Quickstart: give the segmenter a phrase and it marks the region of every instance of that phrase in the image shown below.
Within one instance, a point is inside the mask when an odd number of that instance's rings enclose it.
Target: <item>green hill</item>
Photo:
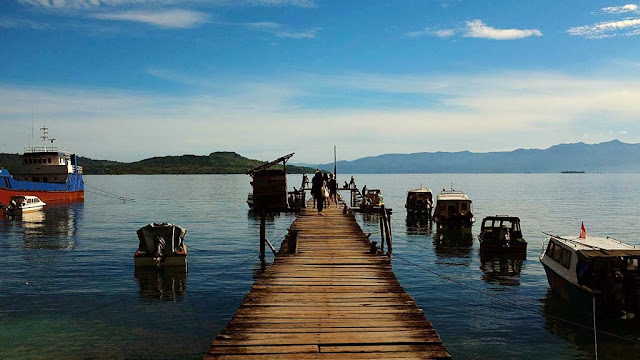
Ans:
[[[207,156],[191,155],[156,157],[128,163],[105,160],[96,160],[84,157],[79,157],[78,162],[85,174],[243,174],[252,169],[267,162],[246,158],[234,152],[214,152]],[[0,154],[0,167],[8,168],[12,172],[20,166],[22,161],[19,154]],[[293,174],[312,173],[315,169],[304,167],[287,165],[287,172]],[[274,168],[281,166],[277,164]]]

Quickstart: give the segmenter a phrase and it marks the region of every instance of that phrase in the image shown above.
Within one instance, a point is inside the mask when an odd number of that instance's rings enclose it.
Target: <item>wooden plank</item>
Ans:
[[[283,242],[275,260],[257,281],[227,326],[213,342],[206,359],[429,359],[446,359],[450,357],[437,332],[410,295],[406,293],[395,277],[388,257],[369,253],[369,240],[352,216],[342,214],[342,209],[326,209],[323,217],[317,216],[314,209],[308,208],[302,210],[290,228],[298,231],[296,254],[287,252],[287,239]]]

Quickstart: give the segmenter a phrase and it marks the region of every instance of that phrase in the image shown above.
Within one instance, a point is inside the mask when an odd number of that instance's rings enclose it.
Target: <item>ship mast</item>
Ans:
[[[43,140],[43,144],[44,152],[46,152],[47,151],[46,142],[48,138],[48,129],[45,124],[45,126],[41,127],[43,128],[39,128],[43,131],[43,135],[41,137]]]

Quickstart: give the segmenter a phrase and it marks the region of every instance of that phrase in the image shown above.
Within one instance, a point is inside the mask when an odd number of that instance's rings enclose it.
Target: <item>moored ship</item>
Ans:
[[[42,147],[29,147],[24,150],[22,167],[11,175],[8,169],[0,168],[0,203],[8,204],[12,196],[23,195],[36,196],[43,201],[82,201],[84,197],[84,187],[82,167],[78,166],[77,156],[66,151],[62,148],[54,146],[55,139],[48,138],[47,128],[43,126]],[[49,141],[50,146],[46,146]]]

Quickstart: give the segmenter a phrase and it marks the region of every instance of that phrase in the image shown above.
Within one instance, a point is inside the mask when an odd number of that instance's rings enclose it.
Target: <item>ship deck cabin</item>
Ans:
[[[523,237],[520,225],[520,219],[517,217],[496,215],[485,217],[482,222],[479,236],[481,257],[486,257],[492,255],[502,255],[524,259],[526,255],[527,244]]]
[[[470,228],[475,219],[472,212],[472,201],[468,199],[467,195],[458,191],[444,191],[438,195],[436,207],[433,218],[440,226],[451,228]]]
[[[430,189],[416,189],[410,190],[407,194],[406,205],[407,211],[413,213],[429,213],[432,208],[433,204],[433,198],[432,193]]]
[[[22,168],[13,173],[13,178],[18,181],[40,182],[49,183],[66,183],[68,174],[73,173],[82,174],[82,167],[77,165],[77,156],[63,151],[59,151],[55,148],[50,150],[37,148],[29,148],[23,155],[23,161]]]
[[[381,193],[382,192],[378,189],[367,189],[366,193],[364,194],[363,195],[362,205],[365,206],[379,206],[383,203]]]
[[[490,216],[484,218],[482,222],[480,235],[484,241],[495,242],[499,242],[505,238],[514,240],[523,238],[520,224],[520,220],[518,217],[502,216]]]

